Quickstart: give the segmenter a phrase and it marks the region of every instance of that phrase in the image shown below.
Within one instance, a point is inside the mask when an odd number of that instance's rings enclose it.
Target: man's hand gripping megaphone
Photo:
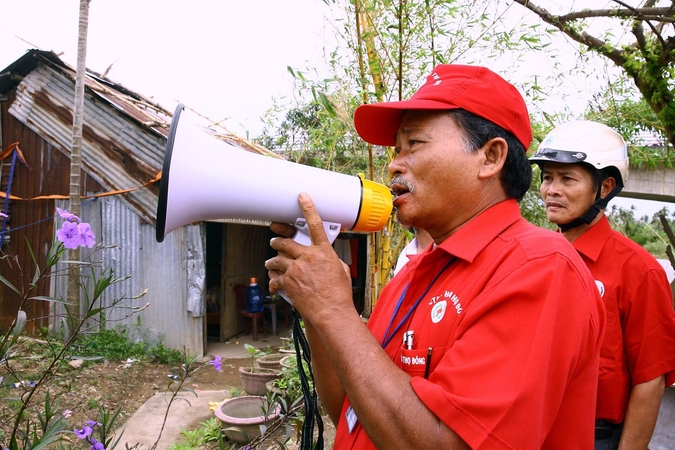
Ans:
[[[306,193],[301,193],[297,199],[305,220],[305,224],[309,237],[309,244],[299,243],[297,237],[299,230],[296,226],[283,223],[272,223],[270,227],[272,231],[286,237],[276,237],[271,240],[270,244],[273,249],[278,251],[278,255],[266,261],[265,265],[270,279],[269,288],[272,293],[279,292],[298,310],[305,319],[312,321],[312,317],[317,314],[325,314],[332,310],[341,309],[352,303],[352,289],[348,266],[339,259],[332,246],[333,239],[329,239],[325,225],[321,219],[310,196]],[[339,303],[345,301],[345,306]],[[306,239],[301,238],[300,243]]]

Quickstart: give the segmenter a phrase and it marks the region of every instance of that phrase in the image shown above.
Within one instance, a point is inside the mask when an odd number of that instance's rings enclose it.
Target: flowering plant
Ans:
[[[89,223],[83,223],[79,217],[57,207],[57,212],[64,221],[61,228],[56,233],[56,237],[64,246],[67,249],[75,250],[81,246],[85,246],[89,248],[93,247],[95,243],[95,236]]]
[[[68,432],[68,420],[73,411],[67,410],[60,413],[50,394],[49,385],[58,375],[59,368],[71,355],[70,350],[86,323],[106,309],[118,306],[121,299],[112,302],[112,306],[104,307],[100,305],[100,297],[109,286],[123,279],[114,276],[112,269],[103,270],[99,276],[94,268],[99,264],[92,260],[93,251],[85,260],[77,264],[78,268],[91,267],[90,273],[85,276],[78,271],[78,284],[82,287],[91,283],[94,289],[80,289],[84,296],[85,312],[81,315],[75,315],[76,319],[62,322],[72,324],[72,329],[65,333],[63,345],[51,347],[51,359],[45,363],[46,368],[38,375],[38,379],[29,383],[19,382],[16,388],[24,390],[15,409],[3,409],[4,416],[0,423],[0,441],[7,440],[0,448],[11,450],[43,448],[62,439]],[[53,277],[68,275],[68,269],[59,268],[59,262],[66,249],[74,250],[80,247],[94,248],[96,238],[90,226],[75,215],[57,208],[57,213],[65,221],[56,233],[56,240],[48,250],[45,265],[39,265],[28,242],[28,249],[36,266],[35,274],[25,289],[20,289],[0,275],[0,281],[21,297],[21,303],[15,320],[0,338],[0,369],[18,378],[13,361],[20,355],[18,343],[25,326],[29,319],[26,313],[30,307],[29,301],[43,301],[63,305],[68,316],[68,302],[60,298],[36,295],[36,291]],[[82,428],[77,428],[72,432],[92,450],[112,449],[116,443],[111,436],[117,413],[111,415],[108,411],[99,408],[99,421],[88,420]],[[0,257],[6,260],[10,268],[18,267],[17,258],[3,252]],[[34,405],[39,393],[44,394],[44,403],[39,406]],[[134,313],[143,308],[130,307]],[[99,431],[96,437],[92,436],[95,430]]]
[[[45,448],[65,448],[51,446],[60,441],[69,441],[67,448],[94,450],[112,450],[120,443],[121,435],[114,432],[118,427],[115,423],[121,410],[112,411],[100,405],[95,418],[88,417],[81,427],[71,427],[68,423],[74,412],[68,409],[60,412],[50,390],[50,383],[60,376],[61,368],[72,358],[74,345],[79,343],[79,337],[86,327],[101,320],[102,330],[107,322],[104,315],[107,309],[123,307],[120,302],[126,298],[111,301],[107,306],[102,305],[101,296],[108,287],[129,277],[116,278],[111,268],[99,269],[100,262],[94,260],[94,254],[105,247],[95,246],[95,236],[90,225],[68,211],[57,208],[57,214],[64,221],[56,233],[56,239],[47,251],[45,264],[38,264],[29,242],[28,249],[36,267],[35,274],[25,290],[18,288],[0,274],[0,282],[22,298],[15,322],[0,336],[0,382],[6,372],[17,380],[11,387],[23,390],[18,400],[11,405],[0,401],[0,450],[23,450]],[[49,356],[42,361],[35,381],[21,381],[22,344],[36,340],[21,336],[27,321],[32,319],[26,313],[31,306],[29,301],[46,301],[65,310],[66,320],[60,321],[63,342],[55,345],[53,337],[47,330],[35,327],[49,349]],[[172,393],[168,400],[164,420],[156,441],[149,449],[157,449],[172,404],[185,391],[197,395],[187,384],[201,364],[184,350],[180,356],[182,364],[172,370],[174,374],[167,388]],[[37,295],[36,291],[53,277],[68,276],[70,281],[73,268],[81,297],[77,306],[61,298]],[[83,261],[60,261],[66,250],[76,250],[81,247],[95,248]],[[10,268],[19,267],[19,279],[23,275],[16,257],[0,252],[0,258],[5,259]],[[126,307],[133,314],[147,307],[147,303],[140,307]],[[79,314],[69,314],[70,306]],[[139,449],[137,444],[126,448]],[[146,295],[144,291],[133,299]]]
[[[91,450],[105,450],[104,445],[98,441],[92,436],[93,428],[102,425],[102,424],[93,420],[87,420],[82,428],[78,430],[77,428],[74,429],[74,433],[78,439],[85,440],[91,445]]]

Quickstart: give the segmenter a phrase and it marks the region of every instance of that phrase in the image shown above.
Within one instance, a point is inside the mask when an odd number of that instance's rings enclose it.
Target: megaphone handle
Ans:
[[[297,230],[293,239],[296,242],[302,245],[309,246],[311,243],[311,238],[309,234],[309,230],[305,218],[296,219],[294,226]],[[331,244],[333,243],[339,234],[341,229],[341,224],[329,222],[323,222],[325,232]],[[283,290],[277,291],[291,306],[293,303]]]

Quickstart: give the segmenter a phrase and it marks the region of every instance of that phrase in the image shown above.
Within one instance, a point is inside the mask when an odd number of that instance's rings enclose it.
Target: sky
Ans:
[[[332,36],[332,30],[323,18],[328,9],[321,0],[193,0],[189,2],[174,0],[91,0],[89,11],[87,67],[101,74],[112,64],[108,74],[109,79],[152,99],[173,112],[178,101],[214,120],[227,119],[223,126],[238,134],[256,136],[262,129],[260,117],[273,103],[273,99],[292,94],[292,79],[286,67],[303,68],[309,63],[322,61],[326,36]],[[55,51],[68,64],[76,66],[79,0],[23,0],[3,2],[3,18],[0,32],[0,68],[4,68],[31,48]]]
[[[246,138],[260,135],[264,127],[261,117],[276,102],[283,105],[293,96],[293,80],[286,68],[322,67],[326,56],[335,46],[334,32],[335,22],[328,7],[320,0],[193,0],[189,2],[176,0],[91,0],[89,12],[87,67],[99,73],[107,72],[108,78],[160,104],[172,112],[179,101],[214,121],[219,121],[231,131]],[[74,67],[77,60],[77,44],[79,0],[23,0],[3,2],[3,22],[0,28],[0,70],[13,62],[29,49],[53,50],[64,61]],[[617,198],[612,202],[628,209],[634,203],[638,208],[637,216],[651,215],[663,206],[659,203]],[[545,71],[549,63],[541,55],[532,66]],[[517,10],[517,15],[529,12]],[[602,3],[606,0],[591,0]]]

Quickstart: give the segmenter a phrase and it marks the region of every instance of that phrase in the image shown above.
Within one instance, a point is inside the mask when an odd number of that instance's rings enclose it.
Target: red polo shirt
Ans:
[[[630,239],[611,229],[608,219],[604,217],[573,243],[592,273],[600,290],[606,309],[607,326],[601,352],[597,408],[597,417],[617,423],[623,422],[631,386],[648,381],[665,374],[667,384],[675,384],[675,312],[673,308],[672,295],[665,271],[651,254]]]
[[[604,326],[604,312],[593,280],[577,253],[561,235],[535,227],[522,219],[516,201],[508,200],[489,209],[466,224],[437,248],[429,249],[406,265],[383,290],[368,326],[393,361],[411,376],[411,385],[425,405],[473,448],[536,449],[589,449],[593,448],[594,418],[600,343]],[[334,449],[373,449],[373,444],[359,423],[350,433],[344,416],[350,402],[346,399],[335,439]],[[407,350],[402,346],[403,333],[414,330],[413,349]],[[428,377],[423,377],[428,363]]]

